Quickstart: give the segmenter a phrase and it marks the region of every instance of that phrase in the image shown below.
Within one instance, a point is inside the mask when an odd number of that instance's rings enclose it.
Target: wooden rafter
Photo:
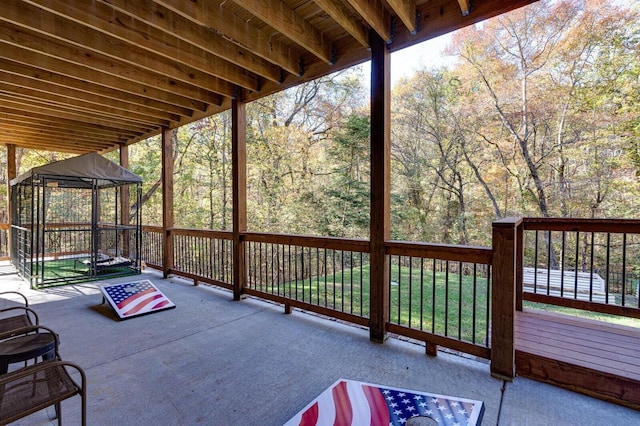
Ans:
[[[60,55],[70,54],[69,59],[74,58],[78,62],[67,61],[33,49],[25,56],[26,44],[9,45],[4,42],[1,32],[3,27],[0,27],[0,57],[47,71],[95,83],[107,87],[129,93],[138,94],[163,102],[194,109],[205,109],[207,101],[213,103],[221,101],[219,95],[173,81],[124,64],[119,64],[111,60],[95,54],[84,55],[76,50],[63,44],[57,44],[43,38],[29,34],[20,41],[28,42],[37,48],[49,47]]]
[[[151,126],[145,126],[123,121],[116,122],[98,114],[91,114],[78,111],[73,111],[43,104],[37,105],[33,102],[26,100],[19,100],[0,94],[0,102],[4,107],[25,113],[32,112],[51,117],[60,118],[84,123],[101,125],[119,131],[128,132],[132,135],[143,134],[150,130]]]
[[[370,38],[374,34],[392,52],[531,3],[536,0],[474,0],[471,14],[469,0],[81,0],[4,0],[0,9],[0,123],[6,130],[0,137],[0,144],[77,153],[94,151],[103,152],[136,142],[230,108],[233,100],[248,103],[273,93],[371,59]]]
[[[182,55],[176,52],[184,52],[185,46],[177,46],[173,48],[166,41],[163,43],[153,38],[153,34],[141,35],[134,21],[122,23],[123,16],[112,20],[120,25],[112,25],[112,34],[118,34],[120,38],[110,38],[106,32],[99,32],[94,29],[105,21],[100,18],[107,18],[101,14],[95,16],[53,0],[43,0],[39,3],[57,6],[56,13],[49,13],[50,9],[45,10],[32,5],[24,5],[21,10],[3,18],[15,25],[14,33],[19,31],[19,27],[32,28],[35,22],[40,22],[40,34],[44,37],[50,38],[53,43],[71,43],[70,49],[60,49],[65,59],[77,61],[73,46],[82,47],[84,55],[102,58],[106,61],[112,61],[112,67],[122,66],[124,70],[110,70],[114,73],[124,74],[127,67],[133,66],[142,68],[154,74],[205,90],[231,97],[234,91],[233,84],[219,79],[194,67],[184,66],[183,63],[197,63],[198,67],[203,67],[208,58],[202,58],[188,52]],[[170,51],[180,58],[171,59],[161,55],[147,55],[145,49],[156,49],[156,52]],[[245,80],[239,75],[236,83],[243,82],[243,87],[251,89],[257,88],[257,80],[253,79]],[[84,26],[71,19],[71,14],[78,19],[83,17],[88,19],[91,26]],[[144,49],[139,42],[123,41],[127,35],[136,40],[141,37],[147,43]],[[211,63],[212,69],[223,68],[232,64]],[[239,68],[227,72],[240,72]],[[18,0],[5,0],[9,2],[18,2]],[[77,5],[84,5],[80,0]]]
[[[369,42],[368,31],[356,18],[355,20],[348,8],[338,0],[314,0],[322,9],[362,45],[367,48],[369,47]]]
[[[68,97],[64,94],[61,96],[54,95],[51,91],[34,89],[33,86],[29,86],[10,84],[0,81],[0,93],[26,99],[36,104],[41,103],[46,103],[64,108],[71,108],[90,113],[103,115],[118,120],[137,122],[151,126],[160,125],[169,125],[169,120],[164,120],[120,108],[112,107],[107,104],[99,103],[94,99],[87,97],[87,99],[80,99]]]
[[[186,17],[196,23],[210,27],[220,32],[227,40],[251,51],[255,54],[281,67],[294,75],[300,75],[302,71],[301,65],[302,56],[299,51],[278,41],[274,41],[270,36],[252,25],[239,19],[236,15],[209,1],[193,2],[185,2],[181,0],[153,0],[156,2]]]
[[[83,80],[73,78],[21,64],[0,58],[0,69],[6,72],[0,74],[0,81],[14,82],[16,78],[20,79],[18,83],[36,89],[42,87],[49,93],[69,96],[75,93],[80,93],[74,98],[81,99],[85,96],[103,104],[115,106],[120,104],[123,109],[133,108],[134,111],[157,117],[178,121],[180,116],[190,115],[189,109],[158,101],[138,95],[118,91]]]
[[[119,49],[131,50],[131,56],[141,57],[140,50],[145,50],[155,56],[179,63],[190,64],[193,69],[184,68],[190,78],[182,81],[203,87],[194,81],[196,72],[203,73],[203,79],[218,78],[251,90],[258,91],[258,81],[256,76],[245,69],[210,53],[196,46],[190,45],[172,34],[161,31],[141,21],[114,9],[103,3],[83,0],[77,0],[70,4],[61,0],[41,0],[36,3],[48,11],[59,16],[63,22],[71,19],[75,24],[59,36],[68,40],[77,42],[73,37],[73,31],[78,31],[78,27],[88,27],[106,36],[107,40],[99,42],[86,43],[86,47],[95,46],[95,50],[105,53],[115,53],[115,57],[123,57]],[[122,43],[115,43],[107,37],[113,37]],[[155,65],[152,70],[158,69]]]
[[[470,11],[470,0],[458,0],[462,16],[466,16],[469,15]]]
[[[347,0],[350,5],[356,10],[369,25],[385,42],[390,43],[392,39],[391,22],[390,15],[380,0]]]
[[[27,97],[36,97],[54,103],[75,105],[79,108],[101,111],[105,109],[113,111],[113,115],[138,119],[144,122],[161,124],[179,120],[181,116],[174,114],[168,114],[162,111],[146,108],[112,99],[102,96],[52,84],[45,81],[33,80],[20,75],[5,73],[0,76],[0,88],[4,88],[6,92],[12,91]]]
[[[280,0],[234,0],[237,4],[277,30],[282,34],[313,54],[321,60],[327,63],[332,64],[335,60],[333,56],[331,40],[296,13]]]
[[[200,25],[194,25],[193,22],[161,5],[157,4],[150,0],[138,0],[134,2],[126,0],[101,0],[118,10],[132,17],[178,38],[203,50],[226,60],[255,74],[275,82],[281,82],[282,72],[279,67],[254,54],[248,50],[229,42],[215,31]]]
[[[411,34],[415,34],[416,30],[416,4],[414,0],[387,0],[387,2],[393,10],[397,16],[407,28]]]
[[[36,112],[26,111],[0,106],[0,121],[14,123],[26,127],[30,125],[38,125],[56,128],[67,129],[71,134],[87,133],[89,132],[109,139],[120,138],[130,138],[134,136],[131,132],[100,125],[82,122],[44,115]]]

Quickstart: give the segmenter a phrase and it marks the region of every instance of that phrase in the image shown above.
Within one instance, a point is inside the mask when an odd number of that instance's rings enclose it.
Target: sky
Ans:
[[[451,34],[445,34],[445,35],[423,42],[391,54],[391,77],[392,85],[402,77],[408,77],[414,74],[418,70],[426,67],[435,68],[445,65],[452,65],[456,58],[445,55],[443,52],[451,40]]]
[[[426,67],[435,68],[445,65],[452,65],[456,58],[444,54],[443,52],[451,40],[451,34],[444,35],[398,51],[391,54],[391,83],[392,88],[398,80],[403,77],[410,77],[418,70]],[[370,61],[362,64],[364,75],[369,75],[370,71]],[[366,83],[368,86],[368,78]]]

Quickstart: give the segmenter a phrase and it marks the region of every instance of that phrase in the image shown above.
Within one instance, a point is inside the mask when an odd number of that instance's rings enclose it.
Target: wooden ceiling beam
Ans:
[[[214,103],[222,101],[220,95],[214,94],[167,79],[155,74],[148,73],[143,70],[119,65],[112,60],[104,61],[94,55],[85,56],[80,52],[76,52],[78,62],[71,62],[33,50],[25,55],[26,46],[21,48],[19,44],[11,45],[3,42],[2,29],[5,25],[0,25],[0,57],[29,66],[90,82],[121,91],[149,97],[156,100],[191,109],[206,110],[207,103]],[[42,37],[35,39],[29,36],[30,43],[49,43]],[[84,64],[79,62],[84,58]]]
[[[29,4],[24,4],[20,10],[14,10],[10,5],[21,4],[18,0],[7,0],[8,4],[3,5],[6,9],[0,16],[6,23],[2,32],[5,41],[10,42],[9,37],[19,38],[22,47],[38,51],[81,65],[89,66],[102,72],[139,81],[147,74],[147,78],[164,84],[156,87],[165,87],[169,85],[180,90],[179,82],[183,83],[186,96],[189,88],[193,98],[206,102],[206,92],[212,92],[228,96],[234,94],[234,87],[231,83],[218,79],[175,61],[170,61],[158,55],[148,55],[145,50],[137,48],[118,39],[112,39],[92,29]],[[199,89],[204,97],[198,98]],[[37,27],[37,32],[32,30]]]
[[[36,106],[28,102],[19,102],[6,96],[0,94],[0,99],[2,106],[18,111],[37,113],[43,115],[50,117],[54,117],[88,124],[99,125],[118,131],[127,132],[133,135],[140,135],[152,130],[152,127],[147,127],[135,126],[127,123],[117,122],[99,117],[97,117],[91,114],[62,111],[60,108]]]
[[[317,5],[321,8],[345,30],[359,43],[364,47],[369,49],[369,42],[368,29],[363,25],[360,22],[344,4],[338,0],[314,0]]]
[[[422,3],[417,7],[417,11],[421,17],[421,24],[416,33],[412,34],[401,29],[396,32],[393,43],[389,46],[389,50],[393,52],[462,28],[511,11],[535,2],[538,0],[483,0],[473,2],[473,11],[465,16],[461,12],[460,4],[456,1],[438,2],[434,1]]]
[[[18,136],[24,136],[45,141],[57,138],[66,139],[75,139],[84,143],[80,144],[87,147],[93,147],[101,149],[107,148],[114,142],[124,143],[126,139],[115,139],[110,143],[106,143],[104,138],[99,138],[89,135],[74,134],[74,133],[56,130],[32,128],[26,128],[22,126],[16,126],[0,122],[4,130]]]
[[[232,0],[239,6],[248,11],[309,52],[321,60],[331,65],[335,62],[334,53],[332,47],[332,42],[329,38],[290,8],[281,0]]]
[[[58,94],[62,93],[82,99],[83,94],[97,102],[109,105],[127,105],[135,112],[149,115],[163,119],[178,120],[178,116],[192,116],[192,110],[139,95],[124,92],[111,88],[92,83],[88,81],[70,77],[0,58],[0,69],[6,72],[0,75],[0,79],[11,82],[11,75],[24,79],[25,85],[37,89],[42,85],[44,91]]]
[[[42,120],[34,120],[28,121],[24,118],[13,117],[9,114],[3,113],[0,117],[0,125],[2,128],[7,127],[26,129],[30,129],[60,133],[65,133],[78,136],[86,137],[90,139],[98,141],[111,140],[127,140],[131,135],[115,132],[107,132],[100,129],[81,128],[65,126],[55,122],[46,122]]]
[[[55,135],[57,137],[64,138],[76,141],[80,144],[88,147],[98,145],[101,147],[105,147],[112,143],[119,141],[125,141],[126,136],[122,135],[118,136],[104,136],[99,139],[88,136],[85,134],[62,129],[52,129],[44,127],[33,127],[33,128],[21,126],[18,124],[14,124],[0,120],[3,129],[11,130],[11,134],[22,135],[28,135],[41,138]],[[105,142],[106,138],[109,142]]]
[[[302,55],[299,51],[276,40],[269,35],[220,6],[215,4],[211,1],[156,0],[153,1],[192,21],[216,30],[222,34],[225,39],[251,51],[266,60],[279,66],[290,73],[297,76],[302,75]]]
[[[391,20],[390,16],[385,6],[381,2],[380,0],[346,0],[380,37],[387,43],[391,43],[392,39]]]
[[[50,35],[123,61],[135,66],[143,67],[149,71],[161,73],[189,84],[227,96],[233,96],[235,85],[254,91],[259,91],[259,82],[256,75],[226,60],[211,54],[196,46],[187,43],[171,34],[163,32],[111,7],[104,3],[91,0],[24,0],[43,12],[43,17],[35,17],[44,23],[52,22],[50,28],[43,24],[39,27]],[[20,0],[3,0],[7,2],[17,2]],[[51,13],[51,19],[44,10]]]
[[[110,126],[114,130],[129,134],[132,136],[138,136],[147,133],[161,126],[144,126],[128,122],[118,121],[96,114],[91,114],[80,111],[65,109],[58,106],[54,106],[43,104],[37,105],[27,100],[21,100],[9,97],[0,93],[0,101],[2,105],[15,111],[32,112],[38,113],[42,115],[48,115],[57,119],[62,118],[73,121],[82,122],[88,124],[96,124],[105,126]]]
[[[102,104],[96,103],[92,100],[76,99],[68,97],[63,97],[44,91],[35,90],[32,86],[27,86],[11,84],[0,81],[0,93],[10,96],[22,97],[30,100],[35,103],[45,103],[51,105],[57,105],[63,108],[71,108],[96,114],[101,114],[105,116],[112,117],[117,120],[121,120],[153,126],[169,126],[169,120],[165,120],[154,118],[148,115],[143,115]]]
[[[6,135],[0,135],[0,143],[5,144],[12,144],[19,148],[45,151],[49,151],[76,154],[82,154],[90,152],[95,152],[98,150],[88,147],[78,145],[72,141],[58,141],[54,144],[52,140],[44,141],[34,140],[24,136]]]
[[[169,33],[182,40],[258,75],[278,84],[282,79],[282,68],[254,54],[249,50],[232,43],[210,28],[196,24],[190,20],[151,0],[137,0],[133,2],[129,0],[101,0],[112,7],[162,31]]]
[[[403,23],[410,33],[415,34],[417,28],[416,23],[416,4],[414,0],[387,0],[387,2],[396,15]],[[464,0],[458,0],[461,1],[466,1]]]
[[[470,12],[470,0],[458,0],[462,16],[468,16]]]
[[[100,126],[93,126],[82,123],[78,123],[67,120],[54,119],[38,114],[23,114],[22,112],[7,108],[0,108],[0,122],[10,124],[27,128],[31,126],[42,129],[46,129],[61,130],[69,132],[73,135],[84,135],[88,134],[95,135],[105,140],[115,140],[124,139],[129,140],[137,136],[125,131],[121,132],[113,129],[105,129]]]

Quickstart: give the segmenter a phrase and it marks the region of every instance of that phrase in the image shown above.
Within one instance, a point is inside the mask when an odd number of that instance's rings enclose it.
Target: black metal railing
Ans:
[[[523,250],[522,286],[526,300],[542,302],[537,295],[546,296],[545,303],[616,314],[636,316],[640,315],[640,300],[638,292],[638,273],[640,269],[640,221],[631,220],[525,219],[523,223],[523,233],[524,237]]]
[[[369,316],[369,265],[368,244],[359,240],[343,240],[339,239],[268,234],[247,234],[245,238],[246,246],[247,289],[253,294],[257,294],[292,305],[320,312],[326,314],[337,313],[357,318],[356,322],[361,323]]]

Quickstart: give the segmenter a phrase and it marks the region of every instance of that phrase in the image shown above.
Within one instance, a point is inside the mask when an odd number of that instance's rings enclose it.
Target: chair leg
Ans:
[[[58,426],[62,426],[62,420],[60,403],[56,403],[58,404],[55,404],[55,409],[56,415],[58,422]]]

